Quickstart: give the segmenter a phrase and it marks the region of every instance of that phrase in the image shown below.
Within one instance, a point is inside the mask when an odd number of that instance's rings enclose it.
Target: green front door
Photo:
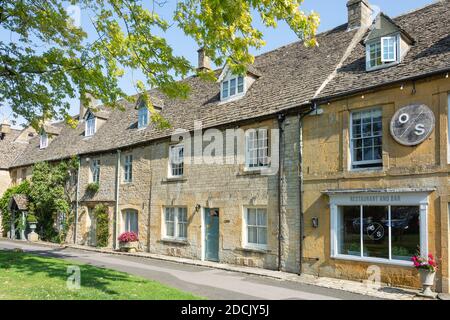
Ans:
[[[206,260],[213,261],[219,261],[219,209],[215,209],[205,208],[204,214],[205,228],[205,256]]]

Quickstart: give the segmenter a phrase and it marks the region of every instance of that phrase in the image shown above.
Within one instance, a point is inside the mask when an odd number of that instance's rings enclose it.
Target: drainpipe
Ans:
[[[114,249],[118,249],[118,237],[119,205],[119,199],[120,193],[119,195],[120,181],[120,175],[121,155],[121,151],[117,149],[117,153],[116,174],[116,180],[115,201],[114,223],[113,233],[114,231],[113,240],[113,247]]]
[[[304,218],[303,195],[304,176],[303,169],[303,119],[312,112],[318,108],[315,102],[313,106],[308,112],[304,113],[298,112],[297,119],[298,117],[298,139],[299,143],[298,156],[299,165],[298,186],[299,212],[300,225],[299,234],[299,270],[298,274],[300,275],[302,274],[303,266],[302,260],[303,256],[303,241],[305,237],[304,232]]]
[[[80,174],[81,162],[81,158],[80,156],[78,160],[77,177],[76,195],[75,206],[75,212],[74,231],[74,239],[73,239],[75,246],[77,243],[77,231],[78,227],[79,207],[79,199],[80,179]]]
[[[279,160],[278,183],[278,271],[282,271],[282,248],[281,241],[283,240],[281,223],[282,221],[282,196],[281,198],[282,185],[284,166],[283,133],[284,129],[283,128],[283,124],[285,120],[285,114],[278,114],[277,118],[278,122],[279,140],[279,144],[278,148],[279,154]]]

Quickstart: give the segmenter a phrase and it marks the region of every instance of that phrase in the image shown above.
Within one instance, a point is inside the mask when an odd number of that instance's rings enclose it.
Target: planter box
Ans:
[[[139,247],[139,243],[138,241],[134,241],[132,242],[119,242],[119,245],[120,251],[127,252],[137,252]]]

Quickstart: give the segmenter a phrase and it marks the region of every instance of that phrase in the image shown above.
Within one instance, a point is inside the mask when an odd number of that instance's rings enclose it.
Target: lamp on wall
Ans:
[[[314,228],[318,228],[319,224],[319,218],[317,217],[313,217],[312,220],[312,224]]]
[[[200,204],[196,204],[195,209],[196,213],[197,212],[200,210],[201,206]]]

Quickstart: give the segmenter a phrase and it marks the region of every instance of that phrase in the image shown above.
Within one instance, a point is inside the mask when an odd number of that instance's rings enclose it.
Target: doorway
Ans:
[[[88,213],[86,216],[86,233],[87,231],[86,244],[89,246],[96,246],[96,220],[93,207],[88,209]]]
[[[219,208],[204,208],[204,240],[205,256],[205,260],[219,262]]]

